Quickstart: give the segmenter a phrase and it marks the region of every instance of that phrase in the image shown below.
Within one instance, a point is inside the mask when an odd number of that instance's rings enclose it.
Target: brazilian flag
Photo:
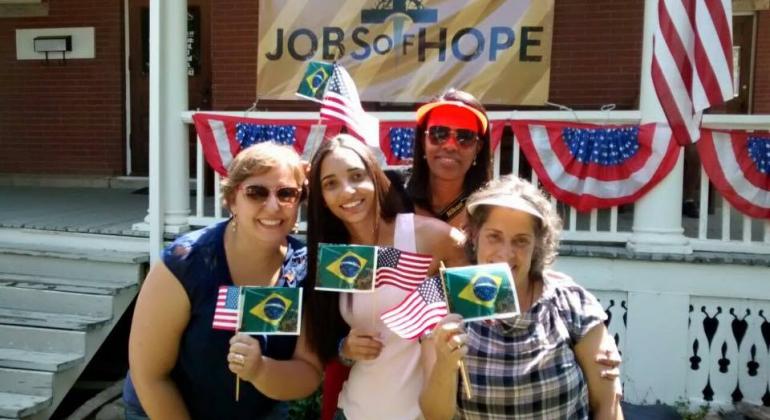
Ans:
[[[302,78],[299,86],[296,95],[312,100],[320,102],[322,99],[328,81],[332,76],[334,68],[333,64],[315,61],[310,61]]]
[[[346,292],[367,291],[373,290],[374,284],[373,280],[376,264],[376,247],[359,245],[336,245],[319,243],[316,289]]]
[[[301,288],[275,287],[242,287],[242,303],[240,309],[241,324],[240,331],[252,334],[288,334],[295,335],[299,334],[301,317]]]
[[[509,317],[520,312],[516,296],[512,273],[508,264],[503,263],[491,264],[470,266],[446,269],[444,273],[451,311],[462,315],[465,320],[489,319]]]

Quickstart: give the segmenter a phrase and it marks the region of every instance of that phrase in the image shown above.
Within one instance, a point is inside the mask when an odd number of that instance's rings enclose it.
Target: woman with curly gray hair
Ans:
[[[481,264],[505,262],[511,267],[520,309],[520,316],[501,320],[468,322],[463,328],[461,316],[450,313],[431,334],[435,349],[434,359],[425,364],[430,372],[420,400],[425,418],[518,418],[576,418],[615,419],[622,418],[615,380],[604,380],[609,374],[596,356],[610,345],[615,348],[603,323],[606,315],[595,297],[564,274],[552,270],[562,223],[547,198],[532,184],[516,177],[508,176],[491,182],[469,197],[467,205],[466,249],[470,262]],[[471,396],[458,392],[458,362],[464,357],[470,380]],[[449,400],[456,400],[457,404],[445,404]]]

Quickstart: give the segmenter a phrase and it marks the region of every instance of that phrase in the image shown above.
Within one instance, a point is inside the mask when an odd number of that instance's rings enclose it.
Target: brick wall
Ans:
[[[770,114],[770,11],[763,11],[758,14],[757,27],[756,50],[754,76],[754,85],[753,112],[756,113]]]
[[[123,174],[123,141],[122,2],[97,0],[57,0],[49,2],[50,10],[48,17],[0,19],[0,173],[89,174]],[[16,60],[15,30],[25,28],[76,27],[95,26],[95,59],[68,60],[63,67],[54,62],[47,66],[38,60]]]
[[[614,103],[621,109],[636,109],[638,105],[644,4],[644,0],[627,0],[620,2],[613,0],[558,0],[555,7],[550,94],[549,101],[580,109],[596,109],[603,104]]]
[[[212,31],[212,78],[213,108],[219,110],[235,110],[247,108],[254,100],[256,92],[256,68],[258,40],[258,2],[251,0],[234,0],[211,6]]]

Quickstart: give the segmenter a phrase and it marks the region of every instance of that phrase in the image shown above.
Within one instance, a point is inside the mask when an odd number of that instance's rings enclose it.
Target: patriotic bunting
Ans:
[[[680,151],[669,128],[663,124],[647,124],[639,126],[605,126],[589,124],[536,121],[513,121],[513,131],[521,149],[547,191],[560,200],[581,211],[614,206],[634,202],[656,185],[673,169]]]
[[[271,120],[201,113],[195,113],[193,119],[197,133],[200,139],[206,161],[218,173],[223,176],[227,176],[227,168],[235,155],[242,149],[257,143],[268,141],[272,141],[280,144],[291,145],[301,154],[304,148],[311,126],[317,122],[310,120]]]
[[[715,187],[731,205],[746,215],[757,218],[770,219],[770,133],[749,133],[741,131],[721,131],[704,129],[697,146],[704,170]]]
[[[490,120],[490,141],[491,151],[493,154],[500,144],[502,140],[504,128],[508,125],[506,120]]]
[[[415,134],[415,125],[414,121],[381,121],[379,127],[380,147],[388,165],[410,165],[413,157]]]

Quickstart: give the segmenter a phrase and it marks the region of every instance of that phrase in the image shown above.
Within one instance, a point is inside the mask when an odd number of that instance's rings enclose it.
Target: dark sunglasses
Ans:
[[[455,129],[445,126],[430,126],[426,132],[427,135],[432,144],[438,146],[442,145],[447,142],[452,135],[454,136],[459,146],[466,148],[473,146],[479,137],[478,133],[476,131],[468,129]]]
[[[271,189],[261,185],[249,185],[247,186],[241,186],[241,188],[249,199],[258,204],[264,204],[272,193],[274,193],[280,205],[292,205],[296,203],[300,200],[303,191],[299,188],[293,187],[282,187],[275,189]]]

